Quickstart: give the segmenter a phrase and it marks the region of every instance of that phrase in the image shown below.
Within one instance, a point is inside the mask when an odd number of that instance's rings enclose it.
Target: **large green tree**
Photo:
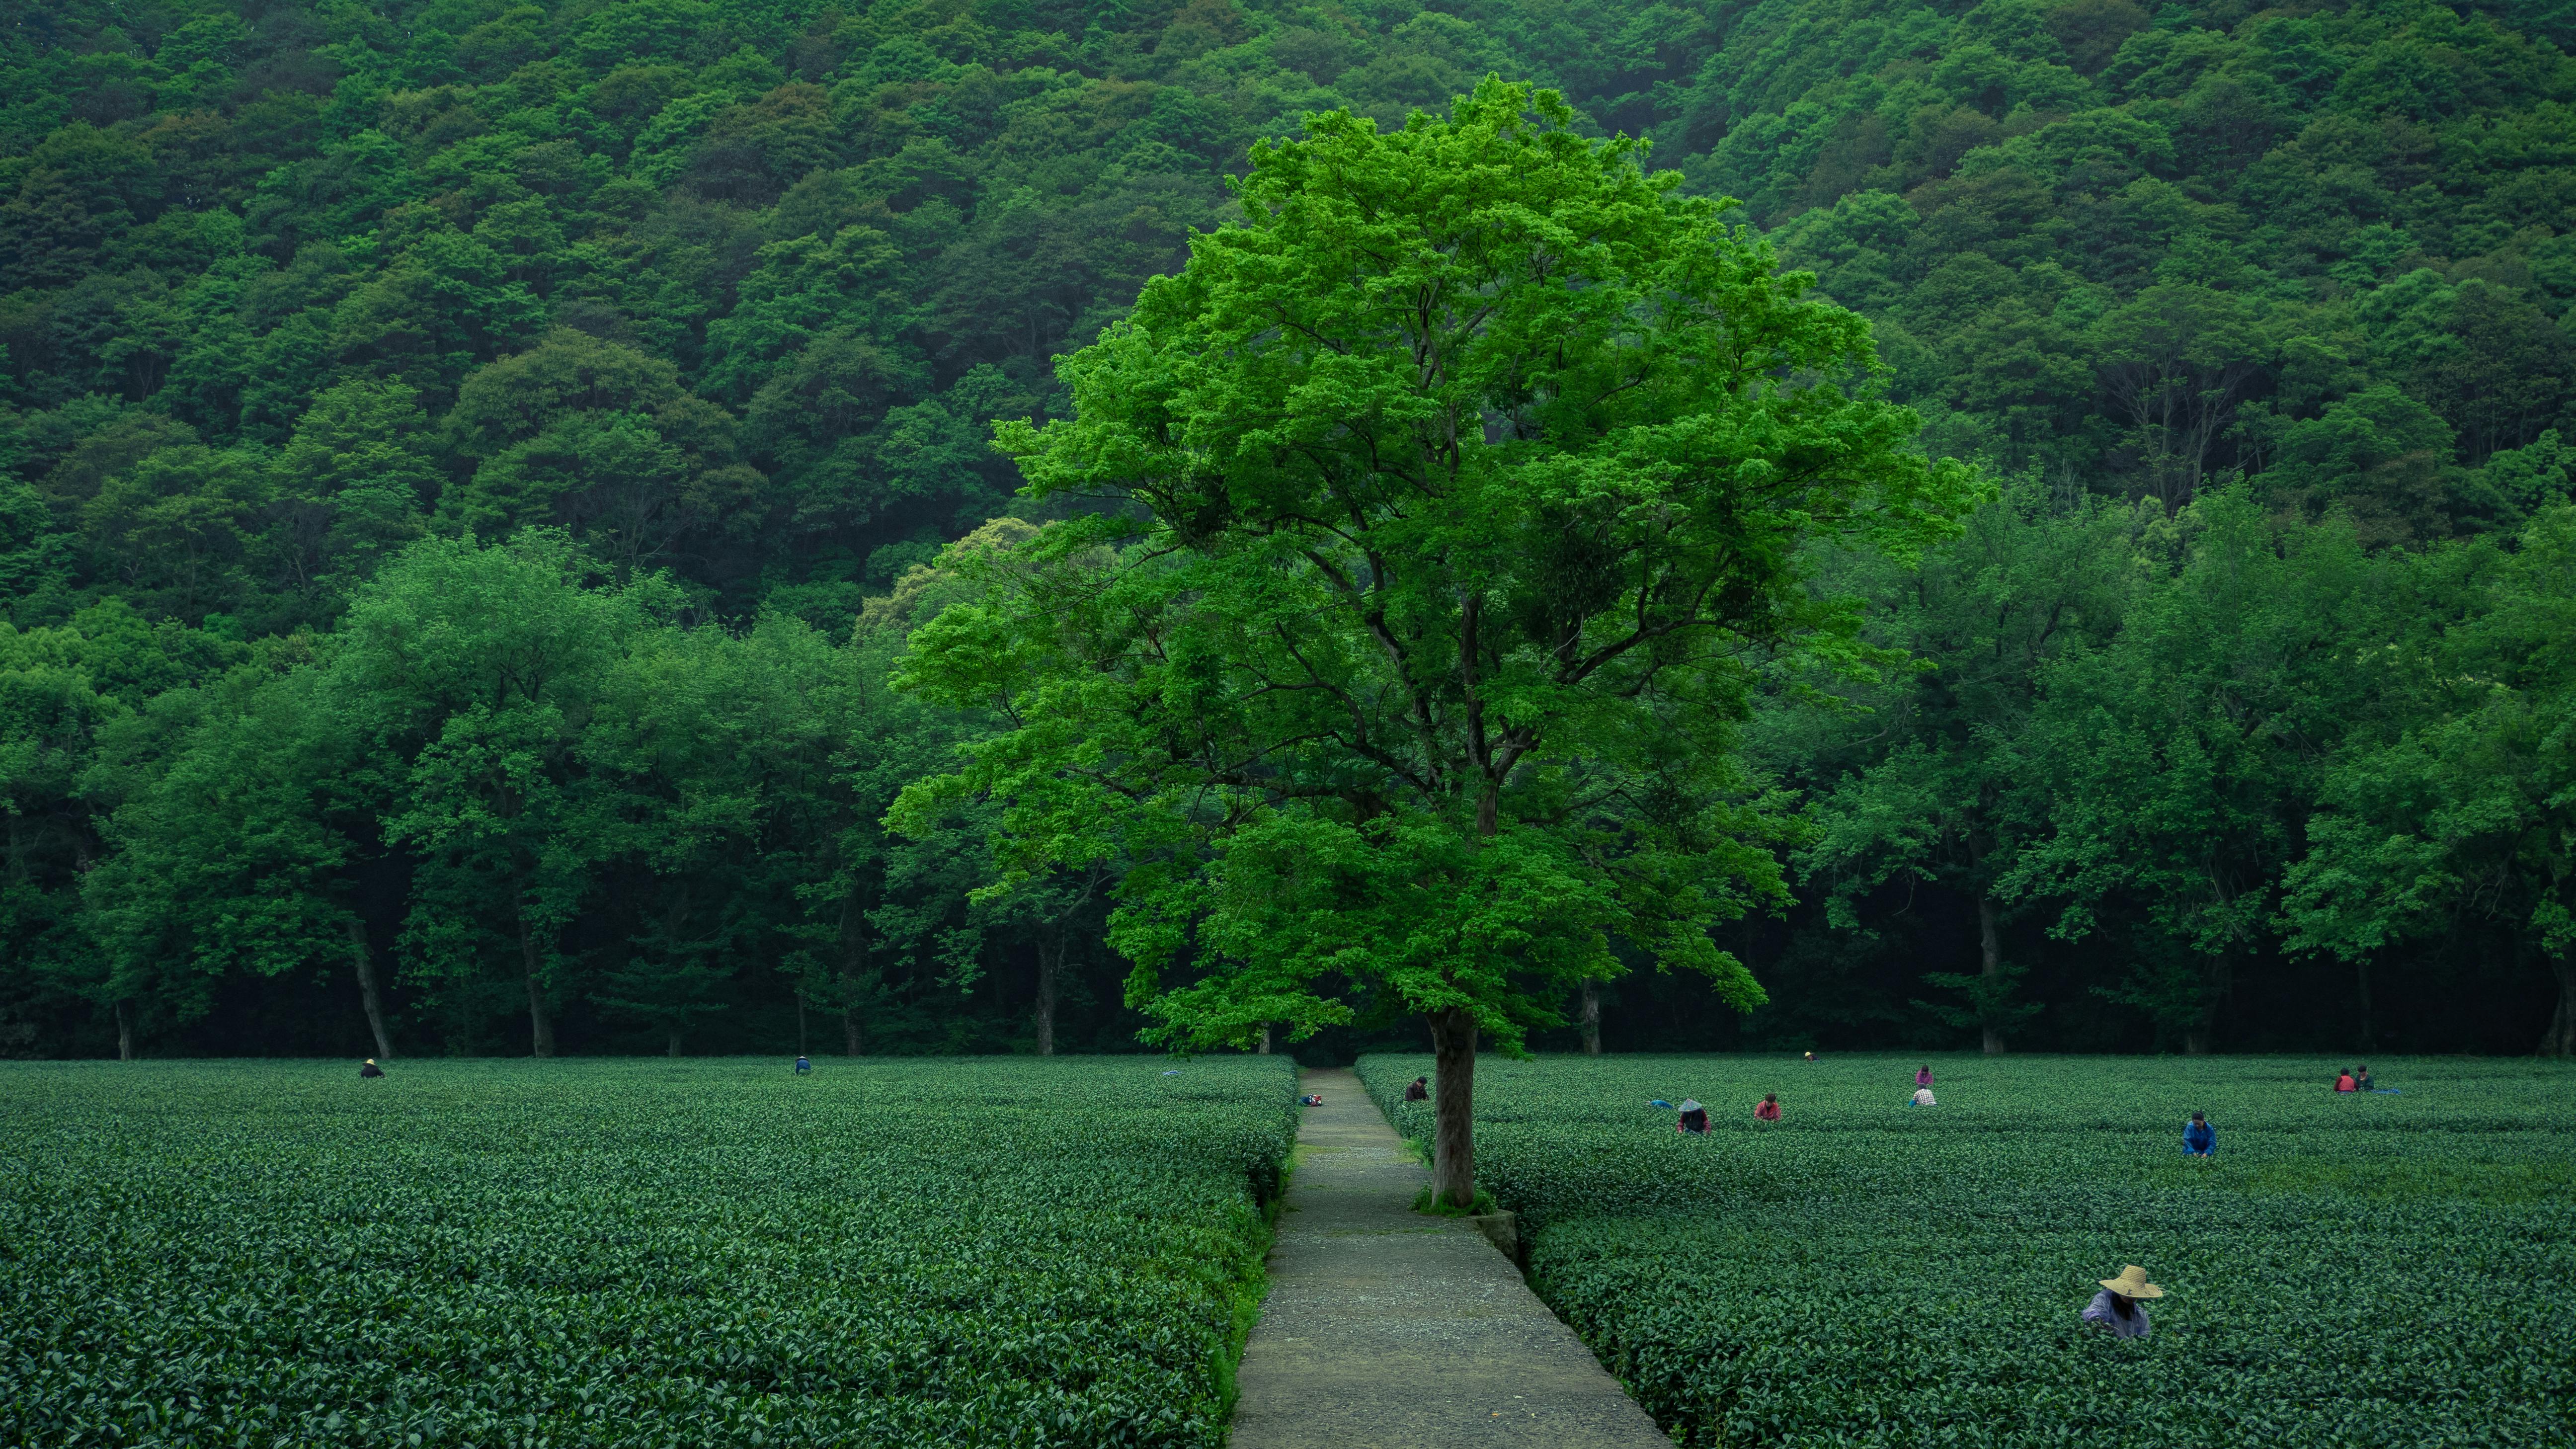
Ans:
[[[1194,238],[1188,268],[1148,284],[1131,319],[1062,364],[1076,416],[998,430],[1038,497],[1077,495],[1111,504],[979,557],[989,591],[924,625],[898,677],[911,689],[1004,715],[960,770],[908,790],[894,816],[907,825],[968,792],[1006,799],[1005,880],[1126,855],[1111,939],[1135,964],[1129,995],[1177,1045],[1251,1044],[1272,1021],[1300,1036],[1362,1013],[1422,1018],[1439,1054],[1435,1191],[1458,1207],[1473,1200],[1472,1081],[1478,1035],[1515,1051],[1573,987],[1622,974],[1631,958],[1703,973],[1736,1006],[1759,1003],[1762,988],[1707,930],[1783,893],[1735,755],[1749,660],[1783,650],[1849,648],[1849,613],[1811,601],[1799,549],[1822,535],[1908,550],[1950,528],[1975,491],[1969,470],[1909,452],[1915,417],[1873,395],[1866,326],[1777,271],[1767,248],[1645,166],[1639,145],[1585,139],[1556,95],[1488,79],[1444,121],[1418,114],[1392,134],[1344,111],[1310,118],[1305,139],[1255,148],[1240,224]]]

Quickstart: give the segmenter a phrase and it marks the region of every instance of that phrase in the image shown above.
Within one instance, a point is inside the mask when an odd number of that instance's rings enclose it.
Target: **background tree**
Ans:
[[[2000,882],[2017,865],[2023,845],[2046,832],[2049,812],[2030,736],[2043,669],[2070,651],[2098,647],[2116,635],[2138,576],[2134,512],[2091,499],[2055,514],[2045,485],[2027,477],[1970,516],[1961,537],[1932,547],[1913,568],[1869,554],[1849,558],[1836,582],[1860,592],[1874,605],[1872,635],[1920,663],[1893,667],[1883,685],[1852,700],[1867,712],[1845,714],[1800,708],[1768,717],[1758,752],[1772,768],[1792,778],[1812,772],[1818,793],[1812,812],[1815,833],[1794,859],[1809,882],[1824,888],[1829,918],[1841,929],[1858,929],[1857,901],[1897,878],[1946,886],[1974,901],[1978,971],[1932,974],[1926,980],[1967,1000],[1933,1009],[1953,1025],[1976,1029],[1987,1054],[2003,1051],[2007,1032],[2038,1009],[2014,998],[2025,968],[2004,958]]]
[[[2537,1044],[2542,1054],[2576,1055],[2576,817],[2576,651],[2576,512],[2559,506],[2536,518],[2511,556],[2472,553],[2428,564],[2452,593],[2468,593],[2459,627],[2419,636],[2387,651],[2381,687],[2410,696],[2409,705],[2342,758],[2326,782],[2322,812],[2311,822],[2309,854],[2290,867],[2282,913],[2292,949],[2328,950],[2356,967],[2364,1044],[2371,1040],[2371,967],[2410,939],[2495,932],[2513,963],[2546,962],[2557,985],[2557,1005]]]
[[[2111,900],[2136,911],[2120,924],[2137,946],[2127,980],[2097,988],[2145,1013],[2188,1053],[2208,1052],[2237,968],[2258,946],[2282,866],[2297,853],[2302,803],[2314,798],[2314,777],[2363,706],[2364,687],[2339,655],[2368,607],[2369,564],[2348,528],[2319,529],[2280,540],[2240,490],[2208,495],[2183,515],[2193,529],[2177,571],[2134,603],[2121,632],[2105,649],[2070,653],[2050,667],[2027,758],[2048,791],[2048,836],[2027,844],[1997,887],[2010,898],[2058,897],[2064,905],[2052,931],[2072,940],[2106,928],[2099,909]]]
[[[553,1053],[553,996],[563,973],[560,933],[581,907],[586,884],[612,838],[616,801],[594,783],[576,748],[611,669],[670,598],[649,579],[623,589],[583,587],[590,564],[559,535],[531,531],[505,547],[435,539],[416,544],[353,601],[343,651],[333,662],[334,679],[377,754],[403,762],[386,831],[420,856],[405,950],[430,977],[470,988],[499,957],[512,960],[525,993],[534,1055]]]

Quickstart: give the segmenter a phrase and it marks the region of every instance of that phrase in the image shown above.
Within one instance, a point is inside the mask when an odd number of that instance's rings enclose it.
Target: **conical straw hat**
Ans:
[[[2147,1281],[2146,1272],[2142,1267],[2133,1264],[2125,1266],[2117,1279],[2097,1280],[2101,1286],[2125,1297],[2136,1299],[2155,1299],[2164,1296],[2164,1290],[2159,1286]]]

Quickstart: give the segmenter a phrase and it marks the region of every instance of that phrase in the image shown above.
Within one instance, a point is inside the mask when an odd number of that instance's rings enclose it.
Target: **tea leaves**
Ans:
[[[1203,1060],[1168,1078],[1162,1059],[829,1064],[801,1080],[766,1062],[403,1062],[382,1082],[304,1063],[0,1065],[0,1442],[57,1445],[698,1445],[714,1443],[1216,1446],[1222,1440],[1228,1367],[1268,1243],[1255,1192],[1272,1190],[1297,1125],[1286,1061]]]
[[[2439,1059],[2382,1063],[2378,1077],[2400,1093],[2336,1097],[2326,1063],[2255,1059],[1935,1059],[1939,1107],[1903,1107],[1918,1057],[1801,1061],[1736,1057],[1621,1057],[1479,1063],[1478,1174],[1530,1234],[1532,1282],[1659,1420],[1691,1445],[2242,1446],[2576,1445],[2576,1356],[2564,1320],[2576,1279],[2576,1072],[2555,1064]],[[2165,1287],[2147,1340],[2118,1341],[2077,1321],[2096,1284],[2131,1262]],[[1429,1112],[1398,1099],[1427,1058],[1364,1059],[1361,1077],[1407,1136],[1428,1137]],[[1685,1140],[1649,1100],[1704,1099],[1718,1130]],[[2220,1130],[2216,1161],[2184,1162],[2179,1132],[2194,1109]],[[1750,1110],[1765,1091],[1781,1094],[1783,1122],[1756,1124]]]

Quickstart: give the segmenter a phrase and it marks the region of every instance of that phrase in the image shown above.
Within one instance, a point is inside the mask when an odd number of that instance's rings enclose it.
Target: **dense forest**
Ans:
[[[913,629],[976,587],[946,545],[1003,549],[1082,503],[1024,498],[993,426],[1070,407],[1054,368],[1232,216],[1250,148],[1340,107],[1392,128],[1498,74],[1555,88],[1593,135],[1631,134],[1873,326],[1885,393],[1920,414],[1922,449],[1977,465],[1993,494],[1953,538],[1905,562],[1818,548],[1805,565],[1819,607],[1860,608],[1869,651],[1765,667],[1745,725],[1744,838],[1773,854],[1790,895],[1720,931],[1769,994],[1747,1015],[1639,957],[1598,1005],[1609,1048],[2576,1050],[2576,61],[2576,11],[2549,0],[2137,3],[2132,0],[1436,0],[543,0],[12,0],[0,46],[0,469],[0,1055],[1138,1050],[1104,921],[1123,884],[1116,863],[1023,878],[996,865],[998,801],[971,798],[899,835],[886,811],[995,721],[891,687]],[[1363,1015],[1311,1051],[1420,1029]]]

